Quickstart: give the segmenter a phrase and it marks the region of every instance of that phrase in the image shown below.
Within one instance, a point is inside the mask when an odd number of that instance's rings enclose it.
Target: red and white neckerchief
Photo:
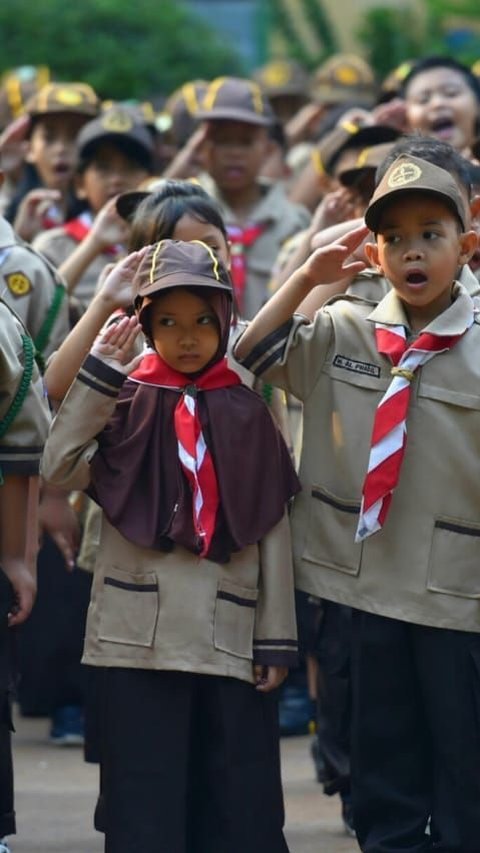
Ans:
[[[228,225],[227,228],[228,237],[231,244],[231,267],[230,271],[238,310],[242,314],[244,306],[244,299],[247,276],[247,267],[245,249],[253,245],[258,238],[262,235],[265,229],[266,225],[249,225],[243,228],[235,225]]]
[[[170,368],[158,355],[155,351],[147,349],[139,367],[129,376],[132,380],[175,390],[182,392],[174,412],[174,423],[179,461],[192,490],[192,507],[194,528],[200,547],[200,556],[205,556],[208,552],[215,530],[219,499],[218,484],[212,456],[205,440],[198,411],[197,393],[241,384],[239,376],[228,367],[226,358],[214,364],[194,380],[189,377]]]
[[[77,217],[66,222],[62,226],[64,232],[78,243],[82,242],[90,231],[93,223],[93,216],[90,211],[85,211]],[[104,248],[102,253],[111,255],[114,257],[124,253],[124,249],[120,244],[109,246]]]
[[[374,421],[368,469],[363,485],[360,515],[355,540],[359,542],[381,529],[386,519],[394,490],[397,485],[406,444],[407,427],[406,422],[412,383],[417,368],[425,364],[436,355],[449,350],[464,334],[444,336],[423,331],[411,345],[407,346],[404,326],[385,325],[378,323],[374,325],[378,352],[390,358],[393,364],[391,371],[393,378],[377,408]]]

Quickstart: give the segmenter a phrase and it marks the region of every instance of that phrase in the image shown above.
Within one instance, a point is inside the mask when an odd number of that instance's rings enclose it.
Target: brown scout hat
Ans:
[[[306,96],[308,89],[308,75],[306,71],[296,60],[284,59],[272,60],[272,61],[257,69],[253,72],[252,77],[259,85],[264,93],[268,98],[273,98],[286,95]]]
[[[395,198],[407,193],[421,192],[436,196],[446,204],[459,219],[463,229],[465,229],[467,218],[466,207],[459,188],[456,182],[447,171],[425,160],[407,155],[403,155],[394,161],[381,180],[374,193],[365,214],[365,222],[372,232],[377,233],[382,212]]]
[[[414,60],[405,60],[388,74],[381,83],[379,95],[377,103],[382,103],[387,102],[400,94],[404,80],[410,72],[414,64]]]
[[[324,172],[331,175],[336,161],[343,151],[350,148],[363,148],[381,143],[392,142],[398,138],[400,134],[398,130],[386,125],[371,125],[359,126],[351,122],[341,122],[329,133],[324,137],[312,153],[315,160],[316,169],[319,173]]]
[[[313,74],[310,81],[310,95],[314,101],[322,103],[342,103],[352,101],[358,101],[365,104],[375,102],[376,88],[374,73],[368,63],[360,57],[352,54],[335,54],[325,61]]]
[[[393,148],[394,141],[376,144],[374,143],[366,147],[359,151],[355,164],[353,167],[341,172],[337,177],[344,186],[349,187],[355,184],[361,176],[369,170],[375,172],[378,167],[383,161]]]
[[[29,99],[25,106],[25,112],[34,117],[45,114],[69,112],[95,118],[100,111],[100,101],[93,89],[87,83],[62,83],[58,82],[45,85]]]
[[[199,79],[187,82],[170,95],[163,106],[161,113],[157,117],[157,126],[159,130],[166,132],[172,139],[173,143],[179,147],[183,147],[197,126],[197,114],[208,86],[207,81]]]
[[[209,85],[197,114],[198,120],[234,120],[267,127],[274,125],[275,117],[271,105],[258,84],[254,81],[245,78],[221,77],[212,81]]]
[[[166,239],[151,245],[143,258],[132,282],[135,306],[143,308],[152,301],[148,298],[152,294],[173,287],[185,287],[196,286],[214,288],[232,293],[232,285],[228,272],[211,248],[201,241],[184,242]]]
[[[84,125],[80,131],[77,140],[77,150],[80,155],[85,156],[102,141],[117,141],[124,140],[136,148],[144,159],[151,164],[154,148],[153,138],[144,121],[130,108],[118,104],[110,107],[103,112],[96,118]]]

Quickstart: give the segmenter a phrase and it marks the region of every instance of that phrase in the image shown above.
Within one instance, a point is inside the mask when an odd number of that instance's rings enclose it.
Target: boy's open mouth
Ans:
[[[451,117],[441,117],[434,120],[431,124],[431,129],[433,133],[440,135],[444,134],[446,135],[451,133],[455,129],[455,124]]]
[[[413,271],[408,273],[406,277],[407,284],[418,285],[424,284],[427,280],[427,276],[423,273],[419,271]]]

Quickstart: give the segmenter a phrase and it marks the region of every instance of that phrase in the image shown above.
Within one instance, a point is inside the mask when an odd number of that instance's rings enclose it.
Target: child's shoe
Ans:
[[[52,724],[50,734],[50,739],[53,744],[64,746],[83,746],[85,738],[84,735],[84,720],[83,709],[79,706],[72,705],[59,708],[55,711],[52,717]],[[2,852],[0,847],[0,853]]]

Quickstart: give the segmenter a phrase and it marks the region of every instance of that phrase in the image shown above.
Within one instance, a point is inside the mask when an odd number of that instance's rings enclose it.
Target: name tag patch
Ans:
[[[338,354],[334,356],[333,365],[339,368],[348,370],[352,372],[368,375],[374,377],[379,378],[381,373],[379,366],[374,364],[353,359],[343,355]]]

